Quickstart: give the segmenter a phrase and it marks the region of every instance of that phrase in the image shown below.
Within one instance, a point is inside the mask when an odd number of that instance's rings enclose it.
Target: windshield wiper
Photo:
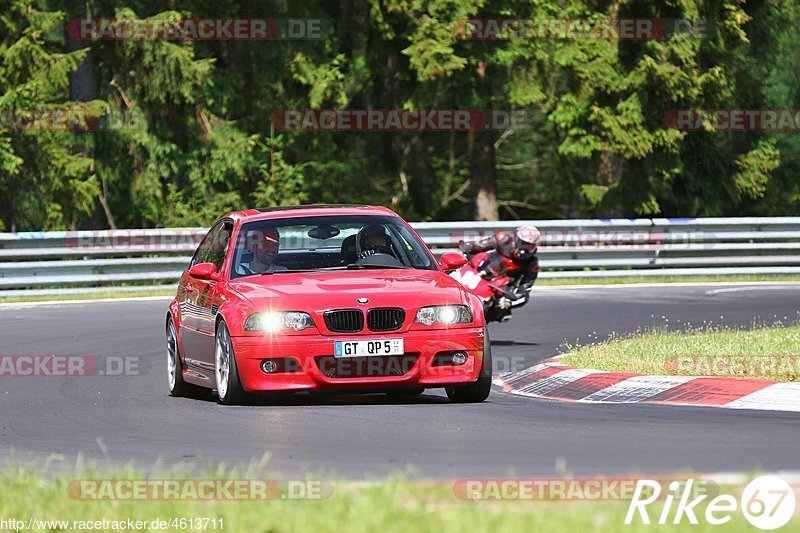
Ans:
[[[404,265],[388,265],[366,264],[352,264],[347,266],[344,268],[351,269],[381,269],[385,268],[392,269],[408,269],[413,267],[408,267]]]
[[[322,267],[314,269],[300,269],[286,270],[266,271],[259,274],[261,276],[286,273],[317,272],[324,271],[349,270],[366,269],[381,269],[385,268],[390,269],[409,269],[413,267],[393,265],[382,265],[368,264],[364,265],[350,264],[351,265],[342,266]]]
[[[259,274],[262,275],[268,275],[284,273],[292,273],[309,272],[313,272],[318,269],[293,269],[291,270],[284,270],[266,271]]]

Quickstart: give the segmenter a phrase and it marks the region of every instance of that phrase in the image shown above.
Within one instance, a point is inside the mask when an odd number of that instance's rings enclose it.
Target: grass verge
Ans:
[[[105,291],[101,290],[85,293],[45,295],[3,297],[0,292],[0,303],[19,303],[32,302],[55,301],[90,300],[112,299],[146,297],[171,297],[175,295],[176,289],[170,290],[137,290],[120,292],[114,291]]]
[[[785,327],[777,324],[772,326],[749,329],[707,326],[700,329],[689,328],[685,331],[669,331],[664,328],[649,329],[629,335],[613,335],[604,341],[583,346],[566,344],[564,350],[568,353],[564,363],[577,368],[587,368],[617,372],[626,372],[657,375],[702,375],[765,379],[781,381],[800,381],[800,325]]]
[[[71,476],[62,474],[56,477],[39,475],[19,468],[12,468],[0,473],[0,519],[23,521],[47,520],[68,521],[61,524],[33,523],[32,531],[58,530],[77,531],[76,522],[93,523],[92,529],[110,530],[112,526],[98,522],[135,520],[146,522],[148,531],[165,530],[245,531],[256,532],[333,531],[368,532],[377,531],[496,532],[528,531],[559,532],[585,531],[602,532],[633,531],[719,531],[703,519],[704,505],[695,507],[701,524],[692,526],[684,516],[682,525],[645,525],[637,518],[631,526],[623,524],[630,501],[469,501],[456,498],[452,483],[422,484],[396,479],[366,484],[334,482],[328,498],[317,500],[275,499],[264,501],[156,501],[152,500],[90,501],[74,498],[70,492]],[[741,511],[736,510],[724,531],[753,531]],[[206,520],[204,527],[180,527],[181,521],[168,528],[153,528],[152,520],[184,520],[184,524]],[[649,506],[650,519],[657,521],[664,504],[663,499]],[[796,512],[793,521],[785,530],[797,529],[800,523]],[[136,479],[136,473],[129,472],[113,479]],[[740,489],[720,487],[722,491],[736,495]],[[673,504],[670,519],[675,511]]]

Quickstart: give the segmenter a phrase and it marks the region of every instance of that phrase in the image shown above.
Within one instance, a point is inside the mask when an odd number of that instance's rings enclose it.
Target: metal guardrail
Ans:
[[[478,239],[500,230],[510,231],[524,223],[535,224],[542,232],[540,251],[542,277],[615,277],[665,275],[800,274],[800,217],[766,218],[636,219],[413,223],[415,229],[436,254],[456,250],[458,241]],[[0,233],[0,296],[70,293],[81,293],[99,287],[115,291],[125,291],[168,287],[176,282],[206,230],[201,227],[171,229]],[[135,288],[130,284],[145,284]]]

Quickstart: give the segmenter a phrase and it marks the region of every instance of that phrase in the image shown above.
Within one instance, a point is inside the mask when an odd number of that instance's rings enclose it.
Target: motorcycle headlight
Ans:
[[[445,325],[472,323],[473,319],[472,313],[468,307],[464,305],[447,305],[443,306],[432,306],[420,308],[414,321],[428,326],[438,323]]]
[[[244,326],[244,331],[272,332],[276,332],[285,329],[290,329],[296,331],[300,331],[315,325],[310,315],[304,312],[258,312],[250,315],[247,319]]]

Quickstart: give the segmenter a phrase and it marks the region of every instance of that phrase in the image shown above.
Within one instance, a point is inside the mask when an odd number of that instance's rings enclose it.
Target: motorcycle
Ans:
[[[510,319],[512,309],[524,305],[528,300],[528,294],[520,295],[521,277],[512,275],[522,267],[512,261],[502,258],[505,267],[502,275],[491,276],[490,271],[483,266],[499,258],[491,256],[496,253],[495,251],[477,253],[461,268],[448,274],[465,286],[468,290],[482,299],[485,317],[487,322],[494,321],[500,322]]]

